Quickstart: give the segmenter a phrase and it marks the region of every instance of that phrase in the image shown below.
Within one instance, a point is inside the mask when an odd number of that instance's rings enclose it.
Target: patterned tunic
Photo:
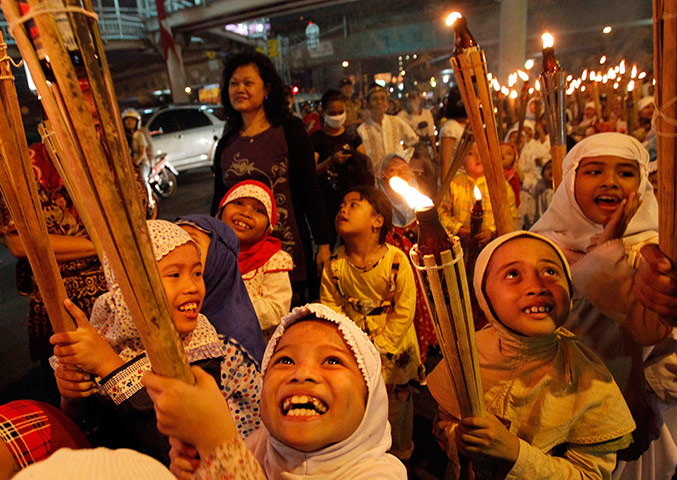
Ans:
[[[49,158],[45,148],[42,144],[34,144],[29,149],[37,182],[38,192],[49,234],[89,238],[70,197]],[[58,263],[68,297],[87,315],[91,313],[95,299],[107,289],[101,265],[96,256]],[[26,259],[20,259],[17,263],[17,287],[22,295],[30,295],[29,312],[29,348],[31,361],[47,358],[52,354],[52,347],[48,340],[53,333],[45,307]],[[0,223],[2,233],[6,235],[16,235],[16,227],[4,202],[0,197]]]

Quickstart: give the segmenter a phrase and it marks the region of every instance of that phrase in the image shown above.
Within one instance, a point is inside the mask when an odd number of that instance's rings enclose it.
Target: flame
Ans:
[[[640,79],[642,79],[646,77],[647,73],[643,71],[643,72],[640,73],[637,78]]]
[[[607,77],[610,79],[615,79],[616,77],[616,71],[612,68],[610,68],[607,73]]]
[[[518,97],[518,92],[515,90],[511,90],[510,93],[509,97],[514,100],[515,99]]]
[[[518,68],[517,73],[522,80],[526,82],[527,81],[529,80],[529,75],[525,72],[519,69]]]
[[[517,74],[515,73],[513,73],[509,75],[508,80],[508,85],[509,87],[513,87],[515,84],[517,80]]]
[[[534,88],[529,88],[528,91],[529,95],[533,94],[534,92]]]
[[[628,92],[632,92],[634,90],[635,82],[634,80],[630,80],[627,85],[627,90]]]
[[[434,204],[430,198],[422,194],[415,188],[410,186],[406,181],[399,177],[395,176],[390,179],[389,182],[390,187],[397,193],[402,196],[411,208],[414,209],[432,207]]]
[[[446,19],[446,25],[449,26],[453,26],[453,25],[458,19],[462,18],[462,15],[458,12],[454,12],[450,13]]]
[[[571,82],[573,78],[573,76],[572,75],[568,75],[566,79],[568,81],[566,82]]]
[[[619,83],[617,82],[615,82],[613,86],[614,89],[618,89],[619,87]]]
[[[501,88],[501,93],[506,96],[507,96],[511,93],[510,92],[508,88],[509,87],[503,86]]]
[[[573,93],[575,90],[576,89],[575,84],[571,84],[567,90],[566,89],[566,94],[569,95],[573,94]]]
[[[536,91],[540,91],[541,87],[539,79],[536,79],[534,88],[535,88]]]
[[[591,70],[589,74],[589,77],[590,81],[594,81],[596,76],[596,72],[593,70]]]
[[[605,84],[607,83],[608,79],[607,75],[605,75],[607,74],[603,75],[602,79],[602,83]]]
[[[493,77],[492,73],[490,72],[488,72],[487,76],[487,80],[491,82],[491,81]]]
[[[637,74],[637,68],[634,64],[631,70],[631,79],[632,79],[636,78]]]
[[[585,81],[587,79],[588,71],[587,69],[584,69],[581,76],[581,80]]]
[[[475,185],[473,191],[474,196],[477,202],[482,200],[482,195],[480,190],[477,185]]]
[[[599,62],[600,64],[604,64],[605,63],[607,59],[606,55],[604,55],[600,58]]]
[[[619,68],[619,73],[624,74],[625,74],[626,70],[625,61],[624,59],[620,61]]]
[[[552,48],[554,45],[554,38],[550,33],[546,32],[542,34],[543,48],[544,49],[548,48]]]
[[[533,59],[529,59],[525,62],[524,66],[527,71],[531,70],[533,67],[535,63]]]
[[[493,78],[491,83],[495,91],[497,92],[501,91],[501,87],[497,79],[495,78]]]
[[[586,88],[586,86],[584,85],[582,86],[581,86],[580,90],[581,92],[585,92]]]
[[[601,73],[597,73],[596,78],[595,76],[595,81],[597,82],[601,82],[603,79],[604,78],[602,74]]]

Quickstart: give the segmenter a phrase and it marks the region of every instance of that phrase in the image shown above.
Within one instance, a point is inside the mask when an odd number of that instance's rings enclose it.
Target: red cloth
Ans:
[[[513,189],[515,195],[516,207],[519,207],[520,203],[520,196],[521,184],[517,172],[517,171],[514,167],[509,169],[504,169],[504,174],[505,178]]]
[[[48,404],[30,400],[19,400],[0,406],[0,437],[20,468],[24,468],[29,465],[44,459],[60,448],[66,447],[74,449],[87,448],[91,446],[84,435],[72,421],[57,409]]]

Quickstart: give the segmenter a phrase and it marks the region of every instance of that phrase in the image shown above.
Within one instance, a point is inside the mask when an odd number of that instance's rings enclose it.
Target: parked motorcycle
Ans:
[[[149,185],[152,189],[158,195],[163,198],[167,198],[175,193],[177,186],[177,177],[179,173],[171,164],[168,160],[166,152],[156,156],[147,180]]]

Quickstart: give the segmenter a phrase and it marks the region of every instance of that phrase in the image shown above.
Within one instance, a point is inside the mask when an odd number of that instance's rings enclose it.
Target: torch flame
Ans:
[[[641,72],[638,76],[637,78],[640,79],[642,79],[646,77],[647,73],[645,72]]]
[[[600,64],[604,64],[605,63],[607,59],[606,55],[604,55],[600,58],[599,62]]]
[[[457,20],[463,17],[462,16],[458,11],[457,13],[456,11],[449,14],[446,20],[446,25],[449,26],[453,26],[456,20]]]
[[[593,70],[591,70],[589,74],[590,81],[594,81],[596,76],[596,72]]]
[[[528,59],[525,63],[524,68],[528,71],[532,69],[535,63],[533,59]]]
[[[503,86],[501,88],[501,93],[506,96],[509,96],[510,92],[508,88],[509,87]]]
[[[518,68],[517,73],[522,80],[524,81],[528,81],[529,79],[529,75],[525,72],[519,69]]]
[[[513,100],[517,98],[518,96],[518,92],[515,90],[511,90],[510,93],[509,98],[513,99]]]
[[[482,200],[482,195],[480,190],[477,185],[475,185],[473,191],[474,196],[477,202]]]
[[[634,64],[631,70],[631,79],[632,79],[636,78],[637,74],[637,68]]]
[[[580,90],[581,92],[585,92],[586,88],[586,86],[584,85],[582,86],[581,86]]]
[[[422,194],[415,188],[410,186],[406,181],[399,177],[395,176],[389,180],[390,187],[397,193],[402,196],[411,208],[414,209],[432,207],[434,204],[430,198]]]
[[[619,68],[619,73],[621,74],[625,74],[626,70],[625,64],[625,60],[624,59],[620,61]]]
[[[542,34],[543,48],[544,49],[548,48],[552,48],[554,45],[554,38],[550,33],[546,32]]]
[[[587,69],[584,69],[581,76],[581,80],[584,81],[587,79],[588,71]]]
[[[513,73],[509,75],[508,80],[508,85],[509,87],[513,87],[515,84],[517,80],[517,74],[515,73]]]
[[[539,79],[536,79],[535,84],[535,89],[536,91],[540,91],[541,86],[540,83]]]
[[[627,91],[630,92],[632,92],[634,90],[635,82],[634,80],[630,80],[628,83],[627,87]]]
[[[610,68],[607,73],[607,77],[610,79],[615,79],[616,77],[616,71],[612,68]]]
[[[501,87],[497,79],[495,78],[493,78],[491,82],[492,85],[495,91],[497,92],[501,91]]]

